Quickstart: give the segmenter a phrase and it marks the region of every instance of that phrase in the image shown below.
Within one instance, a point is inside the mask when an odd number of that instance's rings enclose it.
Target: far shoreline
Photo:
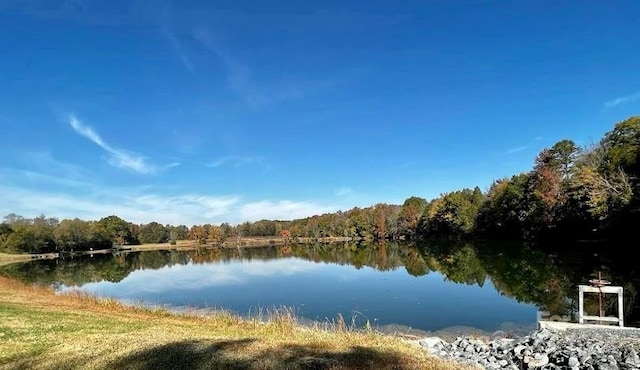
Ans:
[[[220,244],[198,244],[192,240],[181,240],[176,242],[176,244],[166,243],[152,243],[133,245],[122,245],[111,248],[85,251],[67,252],[57,252],[37,254],[0,253],[0,266],[11,264],[28,262],[36,260],[50,259],[54,259],[64,256],[77,256],[99,254],[108,254],[122,251],[131,252],[156,251],[188,251],[206,249],[217,249],[256,248],[272,246],[282,246],[294,244],[325,243],[330,243],[356,241],[360,241],[360,238],[344,237],[331,237],[313,238],[303,237],[287,238],[272,236],[274,237],[249,237],[230,239]]]

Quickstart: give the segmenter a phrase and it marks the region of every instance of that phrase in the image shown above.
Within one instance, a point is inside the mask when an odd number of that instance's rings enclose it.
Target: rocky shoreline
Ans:
[[[497,335],[493,340],[485,341],[468,337],[460,337],[450,343],[437,337],[429,337],[418,340],[419,345],[435,356],[486,369],[567,369],[576,370],[580,369],[609,370],[640,369],[640,330],[636,329],[592,327],[584,326],[577,328],[570,328],[563,330],[544,328],[532,332],[528,335],[520,338],[507,338]]]

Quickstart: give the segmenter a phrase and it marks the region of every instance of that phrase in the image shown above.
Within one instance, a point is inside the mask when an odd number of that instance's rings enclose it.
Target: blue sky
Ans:
[[[115,214],[133,222],[196,223],[238,222],[268,218],[290,219],[380,202],[399,203],[411,195],[433,198],[444,192],[477,185],[486,190],[493,180],[530,169],[537,152],[566,137],[584,145],[597,140],[617,122],[640,112],[640,33],[637,28],[640,3],[634,0],[569,2],[547,1],[167,1],[0,0],[0,125],[3,139],[0,160],[0,213],[93,219]]]

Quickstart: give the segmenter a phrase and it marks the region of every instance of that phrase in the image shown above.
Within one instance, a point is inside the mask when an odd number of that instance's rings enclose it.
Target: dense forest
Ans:
[[[239,224],[178,226],[164,225],[154,222],[138,225],[112,215],[97,221],[63,220],[42,216],[30,219],[13,214],[6,216],[0,226],[0,252],[44,252],[106,248],[116,245],[144,243],[159,243],[187,239],[200,243],[218,244],[229,238],[256,236],[276,236],[317,238],[330,237],[347,237],[355,239],[368,239],[483,238],[539,241],[547,239],[611,239],[631,234],[631,226],[640,224],[640,115],[621,121],[598,142],[586,147],[580,147],[570,140],[562,140],[537,154],[531,171],[494,181],[486,191],[476,188],[453,191],[431,200],[411,196],[401,205],[380,204],[289,221],[264,220]]]

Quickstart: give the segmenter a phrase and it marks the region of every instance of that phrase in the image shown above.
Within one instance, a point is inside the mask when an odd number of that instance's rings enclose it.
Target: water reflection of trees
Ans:
[[[107,281],[118,282],[134,271],[140,269],[158,269],[168,266],[217,262],[222,263],[240,260],[247,261],[258,260],[265,261],[288,257],[294,257],[318,263],[326,263],[388,271],[404,268],[411,276],[422,276],[434,271],[443,275],[445,279],[454,283],[483,286],[488,279],[501,294],[522,302],[534,304],[551,315],[563,316],[574,306],[577,293],[577,284],[584,283],[599,270],[605,278],[625,288],[625,309],[628,322],[637,322],[636,288],[640,283],[633,261],[624,258],[610,259],[591,253],[585,253],[577,258],[575,254],[560,255],[524,247],[520,245],[493,243],[467,243],[444,241],[429,241],[418,245],[394,243],[358,243],[295,245],[245,249],[203,249],[184,252],[172,251],[157,251],[86,256],[70,259],[44,260],[10,265],[0,268],[0,275],[13,277],[23,281],[54,285],[79,286],[91,282]],[[587,299],[587,307],[595,304]]]

